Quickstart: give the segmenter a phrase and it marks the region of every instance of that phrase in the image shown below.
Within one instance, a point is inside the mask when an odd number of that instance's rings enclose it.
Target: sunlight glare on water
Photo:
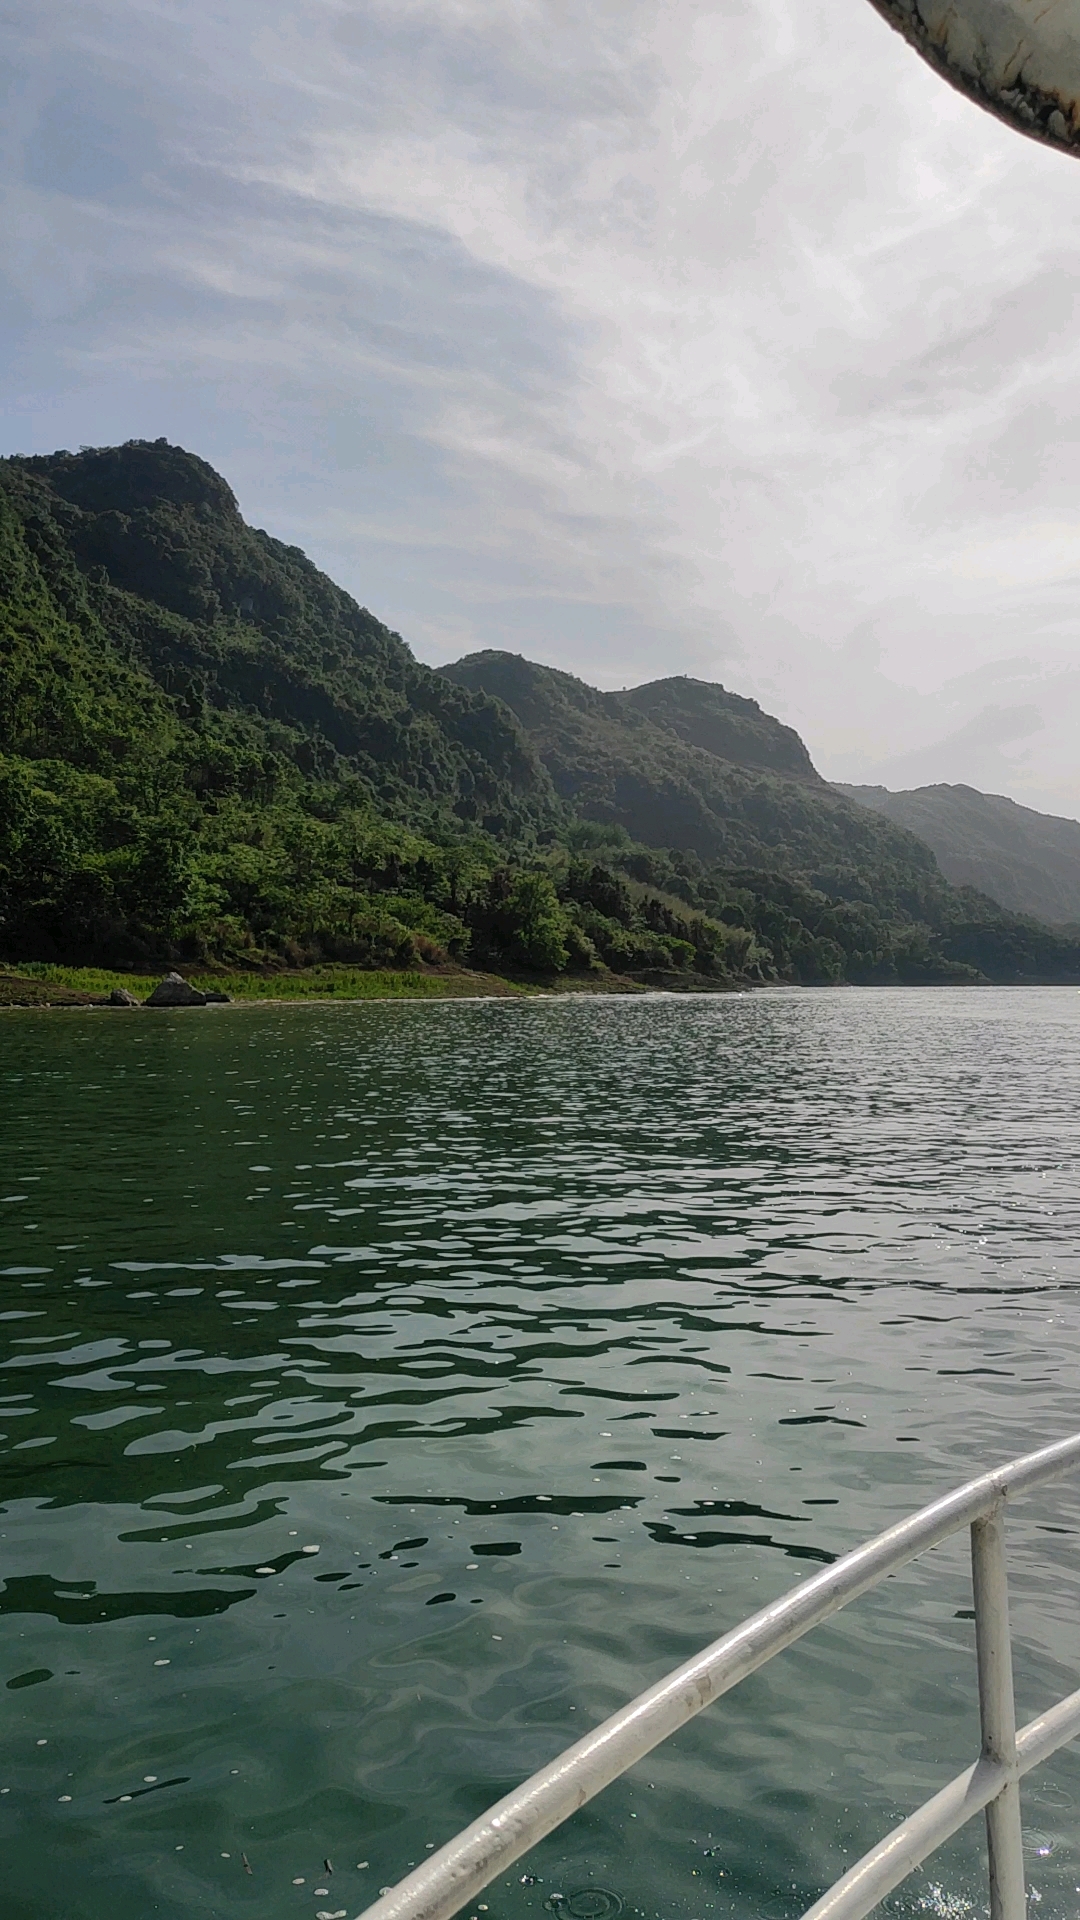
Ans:
[[[5,1920],[121,1920],[352,1915],[497,1796],[683,1657],[859,1540],[982,1467],[1080,1428],[1080,994],[992,990],[777,992],[743,996],[0,1015],[0,1422]],[[488,1920],[794,1916],[876,1836],[975,1755],[977,1740],[970,1588],[959,1540],[866,1598],[703,1715],[483,1895]],[[1080,1486],[1062,1485],[1018,1505],[1011,1522],[1020,1717],[1077,1685]],[[1044,1920],[1072,1920],[1080,1884],[1080,1764],[1066,1753],[1025,1784],[1030,1876]],[[889,1910],[951,1919],[986,1909],[981,1830],[975,1824],[892,1899]]]

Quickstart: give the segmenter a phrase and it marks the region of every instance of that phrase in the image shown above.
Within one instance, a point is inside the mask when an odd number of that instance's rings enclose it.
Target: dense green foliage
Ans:
[[[933,856],[923,843],[891,822],[850,802],[817,776],[799,738],[748,702],[736,701],[723,690],[687,680],[662,681],[624,693],[602,693],[568,674],[505,653],[487,652],[469,656],[438,671],[471,692],[501,699],[519,720],[560,797],[578,813],[650,845],[693,851],[708,862],[797,873],[828,892],[876,899],[885,884],[889,910],[920,912],[942,881]],[[767,770],[766,757],[780,763],[781,772]],[[738,752],[750,757],[737,763],[724,756]]]
[[[596,825],[616,867],[676,894],[701,911],[752,931],[776,977],[790,981],[923,982],[989,978],[1005,982],[1080,980],[1080,942],[1006,910],[981,892],[947,883],[930,848],[899,821],[858,805],[819,778],[799,737],[755,705],[710,684],[677,677],[621,693],[602,693],[571,676],[503,652],[476,653],[439,671],[476,693],[487,692],[514,710],[560,796]],[[630,838],[676,851],[657,859],[629,845]]]
[[[812,781],[819,789],[823,784],[798,733],[762,710],[756,701],[733,694],[718,684],[677,676],[605,696],[630,721],[636,714],[677,734],[685,742],[737,767],[771,773],[790,779]]]
[[[481,656],[437,674],[298,552],[245,525],[227,485],[202,460],[159,442],[0,462],[0,950],[8,960],[306,966],[325,962],[397,969],[454,961],[544,975],[606,967],[647,980],[972,978],[973,967],[996,977],[1080,977],[1080,948],[946,885],[923,844],[820,783],[796,735],[724,690],[678,680],[612,697],[505,655]]]
[[[895,907],[831,896],[793,876],[761,870],[737,870],[705,865],[693,855],[661,853],[616,838],[607,848],[594,841],[596,853],[603,853],[608,873],[625,876],[650,915],[666,901],[684,920],[684,926],[722,924],[748,942],[741,964],[745,975],[805,984],[964,984],[988,978],[1005,984],[1080,982],[1080,942],[1030,919],[1002,912],[992,901],[974,891],[941,886],[939,899],[928,901],[934,923],[897,913]]]

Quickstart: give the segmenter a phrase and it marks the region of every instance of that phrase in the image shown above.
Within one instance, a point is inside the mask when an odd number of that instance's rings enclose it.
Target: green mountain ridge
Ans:
[[[459,960],[552,976],[604,966],[643,981],[1080,979],[1080,946],[945,880],[922,841],[825,785],[797,736],[751,702],[708,683],[672,678],[614,695],[507,654],[478,655],[438,672],[416,661],[405,642],[291,547],[245,524],[228,484],[201,459],[162,440],[0,461],[0,952],[6,960],[306,965],[323,959],[397,968]]]
[[[1050,925],[1080,925],[1080,821],[1038,812],[1002,795],[988,794],[965,785],[939,784],[895,792],[882,787],[839,785],[839,792],[921,837],[933,851],[946,878],[956,885],[978,888],[1015,913],[1032,915]]]
[[[473,692],[503,701],[520,722],[560,798],[580,816],[623,831],[644,844],[694,852],[704,861],[731,867],[773,870],[799,876],[826,893],[871,902],[888,886],[888,906],[920,913],[940,894],[941,877],[931,851],[911,833],[853,804],[820,778],[798,736],[759,708],[715,685],[683,679],[654,682],[627,692],[602,693],[567,673],[506,653],[486,650],[440,668],[439,674]],[[699,743],[711,736],[719,745],[709,748]],[[738,763],[726,756],[732,751],[745,755]]]
[[[258,718],[270,747],[310,775],[359,774],[386,802],[416,812],[428,801],[498,831],[512,831],[552,813],[551,788],[521,735],[489,701],[464,696],[417,661],[402,640],[315,568],[303,553],[244,523],[231,490],[207,463],[165,442],[4,462],[3,494],[25,529],[27,545],[69,607],[89,612],[134,668],[148,671],[187,722],[204,726],[207,714],[235,710]],[[7,714],[4,744],[17,744]]]
[[[819,788],[825,785],[797,731],[764,712],[756,701],[730,692],[720,684],[674,675],[608,696],[628,718],[635,713],[674,732],[687,744],[750,771],[759,771],[811,783]]]

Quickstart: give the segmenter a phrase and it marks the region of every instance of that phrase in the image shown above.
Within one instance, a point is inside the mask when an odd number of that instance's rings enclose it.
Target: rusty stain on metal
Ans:
[[[1025,135],[1064,152],[1080,155],[1080,0],[871,0],[873,6],[935,70],[973,101]]]

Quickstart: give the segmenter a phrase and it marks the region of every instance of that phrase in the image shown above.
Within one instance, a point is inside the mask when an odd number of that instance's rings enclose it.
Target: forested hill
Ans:
[[[548,974],[608,968],[646,981],[1080,979],[1080,946],[945,883],[928,848],[900,827],[839,795],[818,778],[798,737],[749,702],[705,683],[674,679],[614,696],[507,655],[481,655],[438,674],[417,662],[404,642],[292,548],[245,524],[227,483],[196,456],[161,441],[0,461],[0,959],[302,963],[327,958],[382,965],[444,964],[448,958]]]
[[[844,786],[838,790],[920,836],[932,848],[946,877],[957,885],[977,887],[1013,911],[1035,915],[1046,923],[1080,925],[1080,821],[1038,812],[1001,795],[983,793],[966,785],[936,784],[897,793],[878,786]]]
[[[828,892],[914,914],[926,912],[941,892],[941,876],[931,850],[908,831],[858,806],[820,779],[799,736],[756,706],[717,687],[688,679],[659,681],[628,692],[602,693],[571,675],[510,654],[487,650],[441,668],[439,673],[474,693],[493,695],[513,709],[560,796],[575,812],[651,845],[693,851],[708,863],[784,872]]]
[[[222,753],[229,771],[257,748],[317,779],[358,773],[382,800],[412,817],[433,804],[502,834],[553,816],[551,786],[520,731],[492,701],[460,691],[417,661],[403,641],[314,567],[304,554],[245,524],[228,484],[203,460],[162,442],[4,462],[0,467],[0,504],[7,505],[5,595],[26,598],[36,572],[16,558],[20,542],[61,610],[78,617],[79,634],[22,649],[8,668],[2,735],[8,751],[95,757],[88,741],[72,734],[82,675],[120,667],[129,695],[132,672],[149,676],[169,699],[172,717],[195,726],[208,752],[194,784],[211,791]],[[165,710],[158,701],[154,718],[165,725]]]
[[[823,786],[822,778],[814,767],[806,747],[796,731],[763,711],[756,701],[732,693],[720,685],[682,676],[674,676],[605,696],[613,708],[628,719],[637,714],[672,731],[686,743],[747,770],[757,770]]]

